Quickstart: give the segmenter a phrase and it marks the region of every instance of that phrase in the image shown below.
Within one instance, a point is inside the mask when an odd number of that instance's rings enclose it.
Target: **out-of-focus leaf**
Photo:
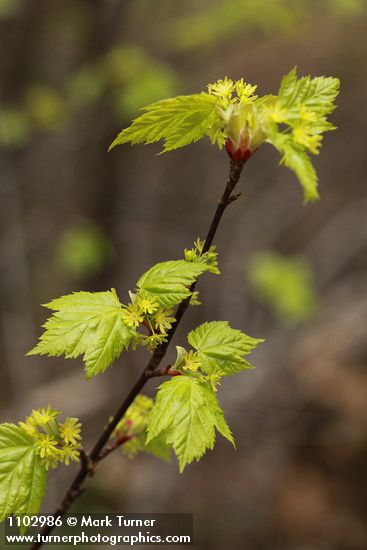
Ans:
[[[3,146],[10,147],[20,147],[28,141],[30,133],[30,126],[28,118],[21,111],[14,108],[8,108],[6,109],[2,109],[0,113],[0,142]]]
[[[354,15],[358,15],[366,12],[367,8],[367,4],[365,0],[326,0],[327,7],[333,11],[339,12],[341,14],[345,14],[343,13]]]
[[[60,129],[67,122],[68,110],[65,102],[60,94],[51,88],[44,86],[32,86],[28,91],[26,98],[26,105],[29,115],[36,126],[43,130],[47,131]]]
[[[167,26],[171,43],[178,49],[192,49],[215,44],[241,32],[257,29],[267,33],[281,32],[285,33],[292,32],[296,24],[300,22],[303,12],[302,2],[289,3],[283,0],[232,0],[231,3],[214,1],[208,4],[209,9],[196,11],[180,18],[175,17]]]
[[[99,100],[103,92],[104,87],[104,83],[98,70],[89,66],[85,66],[75,73],[68,85],[68,94],[69,100],[73,106],[79,107],[92,104]]]
[[[113,86],[114,101],[116,110],[119,115],[134,115],[137,110],[145,105],[175,94],[177,90],[177,77],[173,68],[159,61],[140,48],[126,44],[120,44],[107,54],[101,64],[101,74],[107,86]]]
[[[5,18],[16,16],[19,12],[22,6],[22,4],[21,0],[0,0],[0,19],[7,19]]]
[[[101,65],[101,70],[103,77],[107,83],[113,86],[120,86],[127,83],[131,80],[136,77],[138,73],[144,70],[147,62],[147,57],[142,49],[126,44],[120,44],[107,53]]]
[[[116,93],[115,105],[119,115],[134,115],[138,109],[145,105],[162,99],[168,96],[174,95],[176,91],[176,78],[174,72],[166,67],[159,65],[149,67],[142,72],[135,75],[128,84]]]
[[[100,271],[111,256],[112,251],[112,247],[105,234],[95,225],[90,222],[67,229],[61,237],[56,250],[56,260],[61,269],[75,277],[80,277],[94,275]]]
[[[282,320],[289,324],[296,324],[311,318],[317,307],[317,297],[310,266],[304,259],[296,258],[287,258],[273,252],[261,252],[253,255],[249,260],[247,273],[250,284],[256,296],[263,301],[268,303]]]

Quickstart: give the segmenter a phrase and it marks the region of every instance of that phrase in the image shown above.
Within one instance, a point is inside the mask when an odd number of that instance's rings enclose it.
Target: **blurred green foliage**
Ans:
[[[76,73],[72,75],[67,85],[67,93],[71,106],[77,109],[79,108],[88,106],[97,102],[103,94],[104,85],[101,75],[98,70],[99,69],[89,65],[85,65],[76,71]]]
[[[178,79],[174,70],[163,63],[153,58],[142,49],[128,44],[122,44],[112,49],[106,56],[101,65],[101,71],[105,81],[113,89],[115,110],[119,116],[133,116],[140,107],[175,94],[178,87]]]
[[[27,142],[31,131],[30,123],[26,115],[20,110],[9,106],[0,112],[0,144],[6,147],[11,147],[15,148],[20,147]]]
[[[289,258],[270,251],[264,251],[252,255],[248,263],[247,276],[251,287],[256,297],[270,306],[278,317],[285,323],[291,325],[298,324],[311,318],[317,310],[317,297],[311,267],[304,258]]]
[[[213,0],[209,2],[201,0],[195,3],[195,10],[190,11],[182,16],[173,15],[168,25],[165,21],[165,26],[168,30],[168,39],[171,47],[179,50],[183,50],[218,44],[226,39],[242,33],[249,33],[253,31],[259,31],[265,34],[299,34],[304,23],[312,23],[316,11],[336,12],[341,15],[350,13],[356,15],[366,10],[367,6],[366,0],[236,0],[227,3],[220,0]]]
[[[348,14],[355,15],[361,14],[367,10],[367,4],[366,0],[326,0],[326,3],[330,9],[331,9],[342,14],[344,13]]]
[[[71,122],[80,111],[91,108],[106,97],[120,124],[122,118],[130,119],[140,107],[167,97],[174,96],[183,86],[173,60],[167,61],[158,58],[149,42],[144,42],[144,47],[128,41],[116,44],[97,60],[82,64],[70,73],[65,80],[65,86],[57,90],[46,82],[33,82],[17,104],[4,105],[0,114],[0,145],[11,148],[25,146],[35,131],[58,132]],[[276,33],[288,35],[304,33],[313,22],[315,10],[319,13],[357,16],[367,10],[367,0],[233,0],[229,2],[221,0],[200,0],[179,5],[168,0],[153,3],[146,0],[137,0],[129,6],[133,19],[137,21],[139,28],[149,24],[153,17],[157,18],[155,28],[160,30],[157,36],[152,32],[151,41],[158,40],[160,51],[165,54],[177,50],[183,51],[221,44],[224,40],[242,35],[250,39],[253,32],[261,32],[272,36]],[[0,0],[0,19],[17,18],[23,13],[25,4],[19,0]],[[76,2],[73,12],[74,18],[80,9],[81,21],[86,21],[88,8]],[[67,11],[60,20],[63,38],[65,34],[64,17],[68,17]],[[110,0],[111,4],[116,4],[116,0]]]
[[[29,115],[35,126],[43,130],[57,130],[63,127],[67,121],[68,110],[64,100],[59,93],[49,87],[36,85],[38,86],[32,86],[28,89],[26,97],[26,103]]]
[[[304,11],[303,2],[290,2],[282,0],[234,0],[230,2],[215,1],[209,4],[209,8],[195,13],[186,15],[176,20],[172,21],[170,37],[173,45],[178,49],[196,48],[202,46],[217,43],[235,34],[253,29],[269,32],[275,31],[285,33],[293,30],[296,23],[300,21]]]
[[[3,19],[17,15],[21,7],[21,0],[0,0],[0,18],[5,18]]]
[[[128,44],[119,44],[110,50],[96,62],[87,64],[78,68],[67,81],[64,89],[58,90],[46,85],[33,84],[29,86],[20,104],[6,107],[0,112],[0,142],[3,146],[12,148],[25,145],[32,135],[32,131],[55,132],[63,129],[81,111],[92,107],[105,96],[109,99],[109,103],[120,121],[121,117],[131,118],[142,106],[175,94],[178,87],[178,79],[175,71],[164,63],[153,58],[142,49]]]
[[[86,221],[67,229],[61,237],[56,250],[56,262],[60,269],[76,278],[81,278],[92,275],[98,274],[103,268],[112,255],[112,246],[108,239],[102,230],[90,221]]]

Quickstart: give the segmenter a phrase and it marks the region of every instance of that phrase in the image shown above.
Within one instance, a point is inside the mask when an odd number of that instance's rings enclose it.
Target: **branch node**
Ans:
[[[88,474],[88,475],[92,477],[95,473],[97,464],[91,459],[90,455],[86,453],[84,449],[80,449],[80,454],[82,465],[85,470]]]
[[[239,198],[242,194],[243,193],[239,192],[235,194],[233,194],[231,195],[228,200],[228,205],[235,201],[239,199]]]

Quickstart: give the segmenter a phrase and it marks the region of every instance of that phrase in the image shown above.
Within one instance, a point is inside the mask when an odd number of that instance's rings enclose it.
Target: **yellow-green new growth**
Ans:
[[[192,296],[190,286],[205,272],[217,272],[216,250],[212,246],[207,254],[198,254],[197,249],[203,244],[199,240],[190,261],[183,259],[158,263],[142,275],[136,285],[135,292],[129,292],[131,302],[126,305],[121,303],[115,290],[103,292],[75,292],[52,301],[44,306],[54,311],[44,325],[45,329],[37,344],[27,355],[65,356],[67,359],[82,356],[85,363],[86,376],[89,378],[103,372],[130,346],[135,350],[137,345],[144,345],[150,350],[154,350],[166,340],[167,334],[175,321],[171,310],[183,300]],[[28,423],[27,428],[29,435],[33,430],[32,425]]]
[[[202,263],[208,266],[208,271],[215,274],[220,274],[217,258],[218,256],[215,246],[211,246],[207,252],[203,253],[205,242],[198,238],[194,243],[194,247],[190,249],[184,249],[184,256],[186,261],[191,262]]]
[[[42,407],[32,411],[31,415],[26,418],[25,422],[19,422],[19,428],[33,440],[37,455],[40,457],[46,469],[55,468],[61,463],[69,464],[70,460],[78,461],[80,452],[81,425],[78,419],[67,417],[64,423],[58,422],[58,418],[61,413],[58,409],[51,409],[49,404],[47,408]]]
[[[309,154],[319,154],[324,132],[336,129],[326,118],[335,108],[335,100],[339,92],[339,79],[331,77],[314,77],[306,76],[299,79],[294,67],[282,80],[278,93],[259,97],[255,93],[258,86],[246,83],[243,79],[234,81],[227,77],[208,85],[208,92],[166,99],[144,107],[144,113],[135,119],[129,127],[122,130],[110,147],[129,142],[132,144],[164,141],[163,151],[170,151],[195,142],[207,135],[220,148],[225,144],[228,154],[237,161],[244,162],[265,142],[272,144],[281,153],[281,163],[290,168],[297,176],[303,189],[305,201],[311,201],[318,198],[317,179]]]

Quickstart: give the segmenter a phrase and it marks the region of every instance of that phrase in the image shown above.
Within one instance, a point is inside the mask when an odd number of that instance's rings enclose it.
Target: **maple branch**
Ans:
[[[99,462],[128,440],[127,438],[119,444],[115,442],[108,444],[110,438],[117,426],[136,397],[141,391],[149,379],[156,376],[162,376],[171,373],[162,371],[159,366],[165,355],[169,345],[184,314],[190,304],[190,296],[179,304],[175,314],[176,321],[168,332],[166,341],[155,350],[149,362],[120,406],[103,431],[89,455],[84,453],[79,472],[74,479],[59,506],[53,515],[54,518],[65,515],[71,506],[84,490],[83,484],[86,478],[95,474]],[[202,252],[203,255],[209,250],[212,244],[222,217],[228,205],[238,199],[240,194],[232,195],[234,189],[239,181],[246,160],[236,160],[231,157],[229,176],[223,194],[219,200],[207,234]],[[41,536],[46,536],[54,530],[54,525],[45,525],[41,531]],[[32,545],[31,550],[38,550],[44,542],[37,542]],[[192,293],[196,286],[196,281],[189,287]]]

